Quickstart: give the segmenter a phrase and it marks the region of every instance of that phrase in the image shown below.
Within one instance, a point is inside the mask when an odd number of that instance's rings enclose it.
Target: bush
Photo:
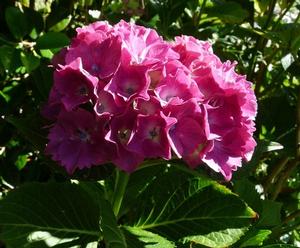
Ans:
[[[300,102],[299,91],[300,5],[299,1],[270,0],[258,1],[169,0],[63,1],[1,0],[0,5],[0,78],[0,198],[0,247],[157,247],[290,247],[299,246],[300,238],[299,228],[300,222],[299,198],[300,178],[299,166],[300,160]],[[202,166],[194,170],[188,169],[182,161],[176,159],[166,162],[150,159],[129,176],[109,164],[76,171],[71,177],[44,153],[50,123],[41,117],[40,113],[47,101],[53,82],[53,67],[49,66],[54,55],[69,44],[76,34],[75,29],[99,20],[106,20],[115,25],[121,19],[154,29],[168,41],[179,35],[191,35],[201,40],[208,40],[212,43],[214,52],[223,60],[236,60],[238,73],[247,75],[247,79],[253,82],[258,104],[255,137],[257,144],[252,160],[234,173],[230,182]]]

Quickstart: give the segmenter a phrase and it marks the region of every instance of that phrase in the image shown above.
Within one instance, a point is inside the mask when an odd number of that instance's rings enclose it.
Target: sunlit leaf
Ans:
[[[135,220],[133,224],[135,227],[153,232],[165,237],[170,240],[179,240],[184,243],[191,242],[209,247],[222,247],[230,245],[236,242],[246,231],[252,220],[256,218],[256,213],[248,207],[236,196],[223,186],[219,185],[213,181],[201,176],[197,177],[191,177],[173,169],[164,173],[161,175],[157,175],[156,179],[151,182],[143,193],[137,200],[140,204],[135,207]],[[154,192],[160,192],[159,194]]]
[[[82,247],[93,241],[97,241],[100,234],[98,219],[99,221],[100,208],[80,186],[74,184],[64,183],[50,183],[46,184],[40,183],[31,183],[10,192],[5,198],[1,200],[0,209],[1,228],[0,239],[6,242],[9,247],[25,247],[25,244],[39,242],[50,245],[50,247],[71,247],[75,245],[82,245]]]
[[[160,236],[151,232],[143,230],[143,229],[132,227],[123,227],[124,232],[128,246],[129,247],[150,248],[176,248],[175,244]]]
[[[40,59],[32,54],[32,53],[27,52],[23,51],[21,53],[21,59],[22,63],[25,67],[27,71],[29,73],[34,70],[38,67],[40,63]]]
[[[69,44],[69,38],[63,33],[52,32],[48,32],[42,36],[37,40],[37,47],[40,49],[48,49],[61,48]]]
[[[244,240],[240,246],[240,247],[257,246],[261,246],[263,243],[268,237],[272,232],[271,230],[259,229],[253,229],[243,237],[243,241]]]

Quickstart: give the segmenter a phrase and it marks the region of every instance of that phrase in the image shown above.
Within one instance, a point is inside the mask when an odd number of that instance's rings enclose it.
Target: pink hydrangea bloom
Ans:
[[[204,105],[198,103],[197,99],[193,98],[181,104],[174,104],[171,102],[165,109],[166,114],[175,118],[178,121],[172,127],[169,133],[169,139],[174,152],[179,158],[183,158],[188,164],[190,167],[194,168],[200,164],[205,154],[211,149],[212,145],[211,137],[210,132],[206,109]]]
[[[128,145],[128,148],[147,158],[155,158],[160,157],[166,159],[171,159],[171,149],[170,144],[168,138],[168,132],[172,125],[176,123],[176,119],[174,118],[165,116],[161,111],[159,114],[149,115],[137,115],[136,126],[133,136]]]
[[[104,88],[113,94],[121,97],[128,102],[135,98],[150,99],[147,91],[149,87],[150,81],[149,76],[148,78],[147,72],[148,68],[146,66],[138,65],[130,65],[128,58],[124,58],[118,69],[108,85]],[[126,57],[126,55],[123,56]]]
[[[128,172],[131,172],[138,167],[139,164],[143,161],[145,157],[141,154],[134,151],[128,147],[129,144],[134,134],[136,126],[137,114],[134,110],[129,108],[121,115],[119,115],[112,119],[111,124],[111,128],[107,136],[107,139],[117,144],[118,152],[117,156],[111,160],[122,169]]]
[[[90,167],[93,165],[101,164],[111,160],[112,158],[116,156],[116,147],[114,143],[104,139],[106,132],[104,122],[98,122],[91,113],[82,109],[76,109],[78,110],[69,112],[62,110],[60,113],[55,124],[50,130],[48,137],[49,141],[46,148],[46,153],[51,155],[53,160],[59,161],[66,169],[68,173],[73,173],[77,168],[81,169]]]
[[[49,133],[49,142],[45,150],[52,158],[62,164],[70,174],[78,169],[111,162],[121,169],[132,173],[145,159],[160,158],[168,160],[174,157],[181,158],[192,168],[205,164],[229,180],[235,170],[242,165],[242,161],[250,161],[256,144],[253,135],[255,128],[254,122],[257,110],[256,98],[249,82],[235,71],[236,64],[228,61],[224,63],[214,54],[210,43],[188,36],[175,37],[175,42],[166,42],[155,30],[122,21],[113,26],[101,21],[77,29],[77,34],[70,45],[53,58],[54,76],[54,84],[47,103],[42,112],[45,117],[54,122]]]
[[[81,59],[79,58],[69,64],[64,66],[60,69],[56,70],[54,74],[54,86],[60,95],[62,104],[64,105],[65,109],[69,111],[80,105],[96,98],[95,92],[95,88],[97,87],[98,82],[98,78],[91,75],[86,71],[82,67]]]
[[[222,63],[217,56],[213,54],[211,47],[208,43],[198,41],[191,37],[184,36],[177,39],[173,47],[181,54],[181,62],[185,64],[190,70],[192,75],[204,97],[204,102],[208,105],[207,109],[210,132],[216,136],[211,150],[205,154],[203,161],[216,171],[222,173],[227,180],[231,178],[232,172],[242,165],[242,159],[249,160],[251,157],[256,144],[252,136],[254,131],[254,126],[253,121],[256,115],[257,107],[256,100],[250,82],[247,81],[244,76],[238,75],[234,70],[236,65],[229,62]]]

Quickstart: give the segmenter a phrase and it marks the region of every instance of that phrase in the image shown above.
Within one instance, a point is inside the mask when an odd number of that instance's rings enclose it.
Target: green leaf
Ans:
[[[40,49],[50,49],[61,48],[68,45],[70,41],[68,37],[63,33],[53,32],[49,32],[37,39],[37,48]]]
[[[255,185],[247,179],[242,179],[234,182],[234,192],[238,194],[249,206],[257,212],[261,212],[262,208],[260,196],[256,190],[255,187]]]
[[[282,207],[282,203],[277,202],[269,200],[266,200],[262,201],[262,203],[263,208],[262,213],[260,217],[260,220],[258,224],[260,226],[273,226],[277,225],[281,223],[281,216],[280,212]]]
[[[52,59],[52,58],[54,54],[50,49],[41,49],[40,52],[41,56],[48,59]]]
[[[273,244],[271,245],[267,245],[260,248],[298,248],[296,246],[285,244]]]
[[[21,66],[20,55],[20,50],[19,50],[14,47],[6,45],[4,45],[0,47],[0,52],[1,56],[0,57],[0,61],[2,64],[5,70],[6,70],[10,73],[15,71],[15,70]]]
[[[103,233],[104,240],[107,248],[128,248],[123,234],[119,227],[118,227],[116,218],[113,211],[111,204],[103,197],[104,193],[104,187],[98,183],[88,182],[81,182],[79,185],[89,194],[96,204],[99,204],[100,208],[100,227]]]
[[[123,229],[125,234],[128,247],[149,248],[174,248],[176,247],[173,243],[162,237],[158,235],[148,231],[139,228],[124,226]]]
[[[71,247],[77,245],[84,248],[87,243],[98,240],[100,234],[99,225],[99,218],[100,208],[80,186],[68,183],[33,183],[25,185],[10,192],[0,203],[0,210],[1,228],[0,239],[4,241],[8,247],[26,247],[32,245],[36,242],[51,243],[51,247]],[[45,245],[41,247],[49,247]]]
[[[247,10],[243,9],[241,5],[235,2],[233,2],[227,1],[229,2],[224,2],[218,3],[211,8],[209,8],[207,12],[209,17],[217,17],[221,20],[226,23],[239,23],[243,22],[243,20],[247,18],[249,14]]]
[[[17,130],[39,150],[43,150],[45,146],[46,141],[45,136],[38,132],[36,127],[31,123],[32,121],[36,122],[34,124],[38,124],[36,123],[37,120],[35,119],[31,120],[31,122],[26,118],[17,118],[10,116],[12,117],[9,117],[5,118],[5,120],[17,128]]]
[[[18,170],[22,170],[26,165],[28,161],[28,155],[26,154],[22,154],[24,155],[18,155],[17,159],[15,163],[15,164],[18,169]]]
[[[260,13],[264,13],[268,8],[268,7],[270,4],[270,0],[254,0],[255,5],[254,5],[256,10]]]
[[[242,238],[245,240],[240,246],[241,247],[256,246],[260,246],[264,243],[262,242],[268,238],[268,237],[272,232],[271,230],[267,230],[261,229],[262,230],[255,229],[253,230],[251,230],[248,234],[247,232],[246,236]]]
[[[219,230],[215,232],[210,232],[209,234],[205,235],[201,235],[189,236],[183,239],[184,243],[188,243],[187,242],[195,244],[200,244],[205,246],[206,247],[221,248],[226,247],[234,243],[239,240],[240,237],[244,235],[244,234],[247,230],[247,228],[226,228],[226,230],[222,230],[222,231]]]
[[[155,166],[150,166],[136,171],[130,175],[128,185],[127,184],[125,195],[121,206],[120,215],[124,214],[125,213],[133,207],[136,203],[135,201],[137,197],[139,197],[144,191],[147,187],[147,185],[153,181],[156,177],[158,175],[165,172],[165,166],[159,165],[159,163],[156,167],[156,161],[153,161],[154,165]],[[151,161],[147,162],[151,164]]]
[[[59,32],[63,30],[68,26],[71,21],[72,17],[72,15],[69,15],[68,17],[60,21],[51,27],[49,30],[55,32]]]
[[[256,213],[252,210],[240,199],[226,188],[203,176],[193,177],[172,168],[158,176],[151,182],[143,193],[135,202],[139,202],[133,211],[135,215],[135,220],[132,224],[136,227],[156,233],[165,237],[170,240],[175,241],[179,240],[184,243],[192,242],[210,247],[221,247],[228,246],[236,242],[245,232],[253,219],[256,218]]]
[[[111,204],[106,200],[102,199],[100,205],[101,203],[101,213],[102,211],[100,222],[101,229],[103,230],[103,234],[105,242],[107,248],[126,248],[127,246],[124,236],[120,229],[118,228],[116,219],[114,214],[112,208]]]
[[[0,51],[1,57],[0,55],[0,60],[2,64],[6,70],[10,70],[11,66],[11,59],[13,55],[15,48],[11,46],[4,45],[0,47]]]
[[[32,54],[32,53],[27,52],[23,51],[21,53],[21,61],[22,63],[25,67],[28,73],[29,73],[36,69],[40,64],[40,59]]]
[[[35,85],[39,92],[43,100],[46,101],[48,97],[49,93],[50,90],[53,83],[52,81],[53,69],[53,68],[48,67],[47,64],[43,64],[40,66],[34,71],[31,74],[33,77]]]
[[[92,5],[93,4],[93,0],[79,0],[79,5],[82,7],[87,7]]]
[[[18,8],[14,7],[8,7],[5,11],[5,19],[7,24],[10,31],[16,39],[21,39],[27,34],[30,32],[29,28],[29,24],[25,14]]]
[[[284,148],[280,143],[271,141],[265,139],[263,140],[259,140],[257,141],[257,145],[254,152],[253,156],[250,162],[247,163],[247,166],[244,166],[234,173],[233,176],[235,179],[242,178],[248,176],[251,171],[253,171],[254,168],[257,167],[260,162],[260,160],[264,153],[270,152],[273,151],[280,150]]]

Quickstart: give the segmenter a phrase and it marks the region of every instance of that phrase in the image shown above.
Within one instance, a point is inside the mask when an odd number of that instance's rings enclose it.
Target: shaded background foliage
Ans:
[[[0,191],[2,197],[15,188],[29,182],[65,182],[70,180],[61,168],[44,156],[43,151],[46,142],[47,124],[40,116],[40,110],[47,98],[52,82],[52,68],[48,66],[53,55],[69,43],[70,39],[75,33],[75,28],[100,19],[115,23],[122,19],[156,29],[163,36],[168,39],[181,34],[192,35],[200,39],[211,41],[215,52],[222,60],[236,60],[238,64],[237,68],[240,73],[247,75],[248,80],[254,82],[259,108],[255,134],[258,144],[253,159],[235,174],[233,180],[225,185],[236,193],[258,214],[257,219],[248,231],[233,247],[244,247],[283,243],[300,246],[300,172],[299,168],[300,154],[300,99],[299,95],[300,57],[300,0],[190,0],[186,1],[174,0],[117,0],[113,1],[79,0],[18,0],[0,0],[0,167]],[[108,165],[77,172],[73,178],[84,180],[99,180],[113,175],[113,168]],[[130,196],[128,192],[127,199],[132,199],[136,193],[133,188]],[[219,181],[218,176],[205,171]],[[133,247],[137,244],[132,241]]]

